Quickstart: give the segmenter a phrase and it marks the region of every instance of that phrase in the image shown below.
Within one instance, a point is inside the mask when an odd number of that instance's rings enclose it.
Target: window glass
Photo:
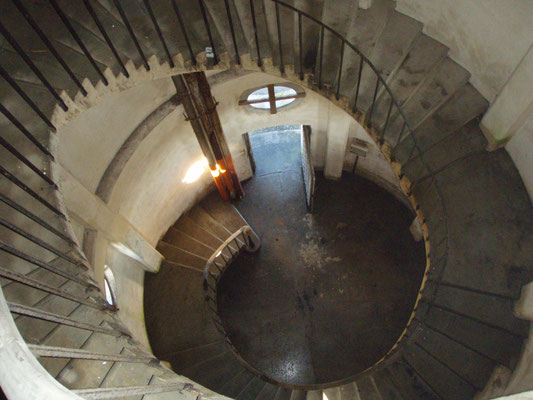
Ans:
[[[252,92],[247,98],[248,101],[264,100],[265,101],[250,104],[252,107],[260,109],[270,109],[270,102],[268,90],[268,87],[263,87]],[[293,96],[297,96],[297,91],[291,88],[285,86],[277,85],[274,88],[274,95],[276,99],[286,97]],[[293,102],[296,98],[290,98],[292,99],[276,100],[276,107],[279,108],[287,105]]]

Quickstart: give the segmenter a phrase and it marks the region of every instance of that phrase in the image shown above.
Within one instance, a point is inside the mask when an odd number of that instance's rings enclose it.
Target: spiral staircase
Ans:
[[[7,0],[0,3],[1,60],[0,64],[1,184],[0,235],[2,294],[0,316],[0,383],[9,399],[66,398],[224,398],[215,391],[240,399],[392,399],[444,399],[489,398],[504,392],[506,382],[498,372],[515,370],[528,332],[527,323],[514,317],[513,308],[522,287],[532,279],[533,215],[530,199],[509,156],[502,149],[489,153],[478,123],[489,104],[468,81],[470,74],[447,56],[447,48],[424,34],[420,23],[395,11],[393,1],[375,0],[367,10],[358,9],[356,2],[323,1],[319,7],[303,0],[289,4],[276,0],[125,1]],[[141,345],[116,316],[116,308],[108,303],[73,232],[58,185],[54,159],[55,131],[105,97],[145,81],[193,71],[230,69],[254,70],[282,76],[328,98],[364,126],[390,162],[422,226],[427,258],[426,272],[413,314],[402,336],[386,356],[354,381],[330,387],[303,389],[273,383],[244,364],[224,341],[192,344],[172,360],[172,367],[186,376],[176,374]],[[235,363],[234,374],[222,376],[215,371],[225,363]],[[215,225],[225,236],[237,228],[220,220]],[[193,255],[207,246],[189,239],[197,247],[182,249]],[[179,363],[187,363],[191,380]]]

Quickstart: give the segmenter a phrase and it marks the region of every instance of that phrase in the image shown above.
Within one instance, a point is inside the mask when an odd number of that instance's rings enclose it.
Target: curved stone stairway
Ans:
[[[388,101],[382,90],[377,92],[375,107],[371,109],[376,77],[363,69],[355,118],[371,124],[371,133],[387,127],[382,149],[391,158],[406,191],[427,226],[431,260],[428,278],[415,317],[402,341],[388,359],[352,384],[323,391],[329,399],[465,399],[484,389],[495,367],[515,368],[528,324],[513,317],[513,306],[523,285],[531,280],[533,236],[533,210],[514,165],[503,149],[488,153],[478,122],[488,103],[468,82],[469,74],[447,56],[447,48],[423,34],[421,24],[395,11],[393,1],[375,0],[368,10],[357,9],[356,2],[323,1],[312,4],[296,0],[295,5],[337,30],[364,53],[386,79],[409,120],[426,163],[433,169],[444,203],[439,202],[434,182],[426,176],[420,157],[412,154],[412,136],[401,135],[402,121],[394,112],[387,126]],[[64,291],[46,295],[15,282],[13,274],[2,274],[3,293],[8,300],[90,322],[94,326],[113,324],[112,312],[96,300],[103,298],[92,285],[91,273],[83,272],[84,256],[72,239],[72,230],[62,211],[61,195],[50,178],[54,161],[45,148],[57,128],[108,94],[132,86],[143,80],[167,76],[193,68],[190,54],[197,55],[198,68],[227,68],[240,61],[245,69],[258,69],[257,62],[271,74],[284,70],[288,79],[298,81],[298,23],[293,12],[279,5],[283,58],[279,53],[275,3],[269,0],[253,1],[258,33],[256,42],[249,1],[229,1],[235,36],[234,42],[223,1],[206,0],[204,11],[196,1],[177,1],[185,17],[184,26],[192,47],[188,46],[170,1],[138,1],[119,11],[111,1],[1,1],[1,68],[0,93],[2,138],[16,149],[2,144],[2,218],[37,237],[45,238],[48,248],[2,224],[2,241],[48,264],[2,250],[2,264],[7,271],[17,272],[19,282],[28,277]],[[41,357],[42,365],[68,388],[87,388],[111,385],[155,384],[173,381],[162,367],[146,366],[147,357],[122,332],[111,347],[107,334],[79,334],[79,330],[47,321],[39,331],[35,319],[22,316],[15,321],[26,342],[137,355],[107,364],[83,359]],[[196,380],[236,398],[318,399],[321,391],[301,391],[275,387],[242,370],[231,375],[214,372],[228,364],[228,352],[208,336],[213,329],[206,326],[204,348],[184,347],[173,363],[184,363]],[[337,80],[339,45],[326,33],[320,54],[320,28],[304,25],[303,85],[324,95],[351,113],[360,59],[349,51],[345,55],[339,87]],[[84,306],[74,306],[63,299],[74,293],[98,311],[92,320]],[[202,51],[211,44],[201,14],[206,12],[216,57],[206,59]],[[132,382],[131,365],[146,376]],[[329,61],[324,69],[319,69],[318,55]],[[317,73],[321,73],[322,89],[317,86]],[[372,114],[371,121],[364,121],[365,114]]]

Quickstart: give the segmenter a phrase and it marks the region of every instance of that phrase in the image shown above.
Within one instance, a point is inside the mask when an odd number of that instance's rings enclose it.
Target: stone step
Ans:
[[[320,26],[316,23],[303,16],[302,17],[302,49],[303,69],[304,73],[310,73],[317,72],[320,37]],[[303,0],[298,0],[293,3],[295,7],[320,20],[322,17],[324,10],[324,6],[327,2],[327,0],[322,0],[311,2]],[[295,66],[296,71],[300,72],[300,46],[299,42],[298,25],[296,27],[296,31],[294,39],[294,48],[298,55]],[[294,22],[298,24],[298,19]]]
[[[144,66],[144,61],[136,45],[116,7],[109,2],[96,2],[92,1],[91,5],[99,21],[112,43],[120,59],[120,63],[114,55],[114,62],[120,72],[125,73],[119,63],[125,64],[131,59],[136,67]],[[152,42],[155,46],[157,38],[153,26],[149,20],[144,8],[139,3],[133,7],[127,7],[120,3],[125,14],[146,59],[155,53],[153,49]],[[94,35],[104,41],[104,36],[82,3],[73,4],[64,0],[58,0],[58,4],[70,18],[76,21],[87,29]],[[108,44],[104,42],[103,46],[105,46],[112,55],[112,50]],[[87,15],[86,19],[79,18],[82,15]]]
[[[372,376],[367,376],[360,378],[356,381],[357,387],[361,400],[381,400],[379,391],[378,392],[374,382]]]
[[[452,96],[458,89],[463,87],[467,82],[470,76],[469,72],[447,57],[432,72],[427,80],[420,86],[416,90],[410,97],[405,100],[402,106],[403,111],[412,129],[414,129]],[[404,123],[403,118],[396,116],[390,123],[389,133],[396,141],[401,131]]]
[[[515,365],[517,360],[517,356],[512,349],[520,348],[524,339],[507,332],[507,333],[493,327],[489,327],[478,321],[462,316],[434,307],[432,307],[424,321],[427,328],[446,336],[452,340],[462,344],[483,357],[494,362],[508,367],[512,369]]]
[[[205,267],[208,259],[184,250],[178,247],[172,245],[162,241],[158,243],[157,249],[165,258],[167,260],[178,264],[185,265],[198,270],[202,272]]]
[[[390,379],[396,386],[404,399],[421,400],[441,400],[431,389],[426,382],[422,381],[410,365],[409,365],[404,361],[397,361],[393,362],[387,367],[386,372]]]
[[[274,400],[276,394],[279,387],[272,384],[266,383],[263,388],[259,393],[256,398],[256,400]]]
[[[323,394],[322,390],[315,390],[313,391],[308,391],[307,393],[306,400],[323,400]],[[329,396],[328,399],[329,400]]]
[[[242,30],[245,38],[248,42],[248,49],[252,59],[253,60],[258,61],[258,51],[255,37],[250,0],[234,0],[233,3],[238,14]],[[271,44],[268,39],[267,24],[265,13],[264,5],[262,0],[254,0],[253,3],[256,27],[259,44],[259,51],[262,58],[272,58]]]
[[[205,4],[210,16],[214,23],[211,29],[216,29],[220,41],[223,46],[223,51],[228,52],[230,59],[238,63],[237,54],[235,50],[235,46],[233,40],[235,37],[239,54],[241,56],[250,52],[248,48],[248,43],[244,36],[242,25],[233,1],[229,1],[228,3],[230,10],[230,16],[229,18],[224,1],[212,0],[206,0]],[[234,38],[232,34],[231,27],[233,28]],[[231,19],[231,25],[230,24],[230,17]]]
[[[234,398],[241,392],[242,388],[246,386],[251,380],[255,378],[253,374],[249,372],[241,366],[240,370],[237,370],[232,378],[228,379],[218,392],[230,398]]]
[[[214,356],[207,360],[200,362],[193,366],[181,371],[182,374],[198,383],[215,391],[217,391],[240,370],[241,366],[228,348],[227,348],[225,352]]]
[[[473,119],[483,114],[488,107],[488,103],[472,85],[468,84],[453,95],[450,99],[417,127],[414,132],[420,150],[423,151],[441,140],[449,134],[456,131]],[[402,163],[408,159],[410,153],[414,142],[411,136],[408,136],[396,146],[394,153],[395,158]]]
[[[392,12],[383,31],[380,36],[369,57],[371,61],[385,80],[400,66],[409,52],[415,40],[421,32],[422,24],[419,22],[398,12]],[[361,87],[359,93],[358,108],[362,110],[369,111],[374,96],[377,78],[374,72],[367,66],[363,68]]]
[[[258,377],[254,377],[246,386],[242,388],[241,392],[234,398],[237,400],[255,400],[264,387],[265,387],[266,383]]]
[[[425,330],[425,334],[420,336],[417,341],[417,345],[422,347],[424,351],[444,364],[465,380],[478,388],[483,388],[488,381],[496,365],[490,360],[469,349],[465,346],[450,339],[447,336],[431,330]]]
[[[340,2],[329,0],[325,0],[323,4],[319,4],[316,8],[317,12],[322,11],[318,19],[345,37],[349,31],[352,21],[356,18],[357,12],[357,6],[356,2]],[[338,72],[340,61],[340,53],[342,49],[342,45],[341,40],[330,32],[326,30],[324,35],[323,44],[322,69],[322,80],[333,85],[337,86]],[[315,45],[316,56],[320,56],[320,37],[318,36],[312,39]],[[317,60],[315,70],[315,75],[319,73],[320,69]],[[313,25],[319,32],[318,25],[314,24]],[[345,54],[351,50],[344,48]],[[346,65],[343,60],[343,68]]]
[[[201,207],[195,207],[187,212],[186,216],[191,219],[201,227],[212,234],[218,238],[223,241],[227,239],[232,233],[229,229],[225,228],[222,224]]]
[[[357,10],[356,18],[352,22],[349,30],[347,34],[347,40],[362,52],[365,56],[369,57],[381,34],[389,18],[394,9],[394,2],[387,0],[373,0],[370,8]],[[355,94],[358,77],[360,61],[360,57],[353,51],[345,51],[343,73],[341,84],[341,94],[352,100]]]
[[[388,79],[388,84],[390,88],[401,106],[428,77],[433,70],[444,58],[448,52],[448,48],[426,35],[421,33],[417,36],[408,53],[396,70]],[[373,125],[378,127],[383,128],[386,121],[391,100],[390,95],[382,88],[379,95],[378,101],[373,111],[372,120]],[[394,106],[391,114],[391,118],[395,118],[398,109]]]
[[[2,2],[0,9],[4,17],[2,21],[6,28],[26,53],[30,52],[30,58],[41,68],[45,65],[54,66],[46,68],[53,68],[56,72],[48,74],[42,71],[49,80],[56,82],[62,82],[61,87],[66,86],[65,88],[69,94],[73,95],[78,89],[73,90],[73,83],[66,73],[38,36],[26,21],[12,2]],[[86,77],[95,84],[99,79],[96,73],[88,63],[86,58],[74,44],[68,41],[70,36],[48,3],[31,2],[23,5],[44,34],[51,40],[52,44],[81,82]],[[59,37],[64,37],[66,41],[62,42]],[[45,14],[48,18],[38,18]],[[104,64],[100,66],[104,68]]]
[[[219,247],[223,242],[223,240],[200,226],[193,220],[183,215],[173,226],[173,228],[180,232],[184,233],[196,240],[201,242],[207,246],[215,249]]]
[[[381,370],[376,372],[371,376],[382,399],[393,400],[403,400],[402,396],[392,380],[386,370]]]
[[[305,400],[307,392],[303,390],[293,390],[291,395],[290,400]]]
[[[298,29],[297,24],[297,19],[294,12],[282,6],[278,6],[279,14],[281,37],[281,45],[283,57],[283,63],[285,67],[294,65],[295,59],[294,39]],[[269,0],[262,1],[265,12],[267,32],[270,45],[272,61],[274,65],[279,67],[281,65],[280,58],[278,30],[275,2]]]
[[[186,250],[187,251],[207,259],[211,256],[216,249],[214,249],[191,237],[173,228],[170,228],[165,235],[162,240],[172,245]]]
[[[333,388],[324,389],[323,391],[323,393],[327,398],[329,400],[341,400],[341,393],[339,387],[335,387]]]
[[[206,211],[228,231],[232,233],[237,231],[238,229],[247,224],[246,220],[244,218],[239,212],[231,203],[223,202],[217,193],[213,192],[202,200],[201,207]]]
[[[154,55],[160,60],[166,60],[167,58],[156,32],[152,21],[145,6],[142,1],[135,0],[130,3],[122,1],[118,2],[121,6],[123,12],[134,33],[135,37],[144,56],[147,59]],[[99,0],[94,5],[96,11],[101,19],[103,25],[115,46],[121,49],[129,59],[133,60],[136,66],[144,66],[144,60],[140,52],[137,48],[117,7],[109,1]],[[171,11],[169,3],[167,6],[167,12]]]
[[[173,369],[177,371],[181,371],[191,367],[196,364],[212,358],[226,352],[229,349],[222,339],[215,342],[204,345],[198,346],[192,348],[169,354],[165,356],[165,361],[169,361],[172,365]]]
[[[418,376],[430,385],[432,390],[438,397],[452,400],[456,400],[468,398],[473,398],[477,391],[477,389],[460,377],[453,371],[445,365],[439,360],[433,357],[416,344],[412,344],[402,352],[405,359]]]
[[[359,396],[359,393],[356,385],[353,381],[351,383],[340,386],[339,388],[341,399],[342,400],[361,400]]]
[[[487,142],[478,125],[477,120],[472,120],[464,126],[446,136],[428,148],[422,153],[422,157],[414,155],[402,166],[402,172],[406,174],[412,182],[422,179],[428,175],[428,166],[433,172],[438,172],[455,162],[472,154],[486,151]]]
[[[292,392],[290,389],[279,387],[277,391],[275,397],[274,395],[274,400],[289,400],[291,396]]]
[[[187,268],[177,267],[163,263],[160,270],[157,274],[147,273],[145,277],[144,304],[145,310],[152,310],[145,314],[145,321],[153,352],[157,356],[170,354],[220,340],[220,335],[215,328],[206,304],[204,300],[203,277],[200,272]],[[161,307],[161,299],[165,299],[165,307]]]

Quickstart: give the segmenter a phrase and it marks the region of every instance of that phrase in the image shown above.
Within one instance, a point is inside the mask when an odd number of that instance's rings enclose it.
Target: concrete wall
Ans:
[[[112,95],[73,119],[58,132],[56,150],[61,187],[77,229],[76,233],[81,241],[84,229],[92,230],[90,256],[97,277],[103,279],[103,267],[108,264],[116,278],[119,315],[139,340],[148,346],[144,325],[143,306],[143,289],[144,270],[152,269],[138,260],[156,259],[153,248],[172,223],[185,211],[190,208],[214,186],[207,170],[193,183],[182,182],[190,166],[202,159],[202,153],[189,122],[184,119],[182,106],[178,106],[163,118],[137,146],[135,151],[127,161],[113,187],[107,205],[96,197],[80,203],[80,193],[94,193],[107,167],[129,136],[146,117],[176,92],[170,78],[161,78]],[[303,124],[312,126],[312,158],[314,167],[327,170],[332,178],[340,177],[344,164],[348,136],[355,134],[370,143],[371,150],[367,162],[361,164],[362,170],[368,170],[368,177],[380,177],[390,183],[389,188],[398,187],[391,169],[364,130],[347,114],[328,100],[310,91],[306,92],[306,97],[272,115],[266,110],[260,110],[247,106],[238,106],[239,99],[245,90],[285,80],[264,73],[255,72],[236,75],[229,79],[213,79],[212,92],[219,104],[218,111],[239,177],[244,180],[252,177],[242,134],[260,128],[278,125]]]

